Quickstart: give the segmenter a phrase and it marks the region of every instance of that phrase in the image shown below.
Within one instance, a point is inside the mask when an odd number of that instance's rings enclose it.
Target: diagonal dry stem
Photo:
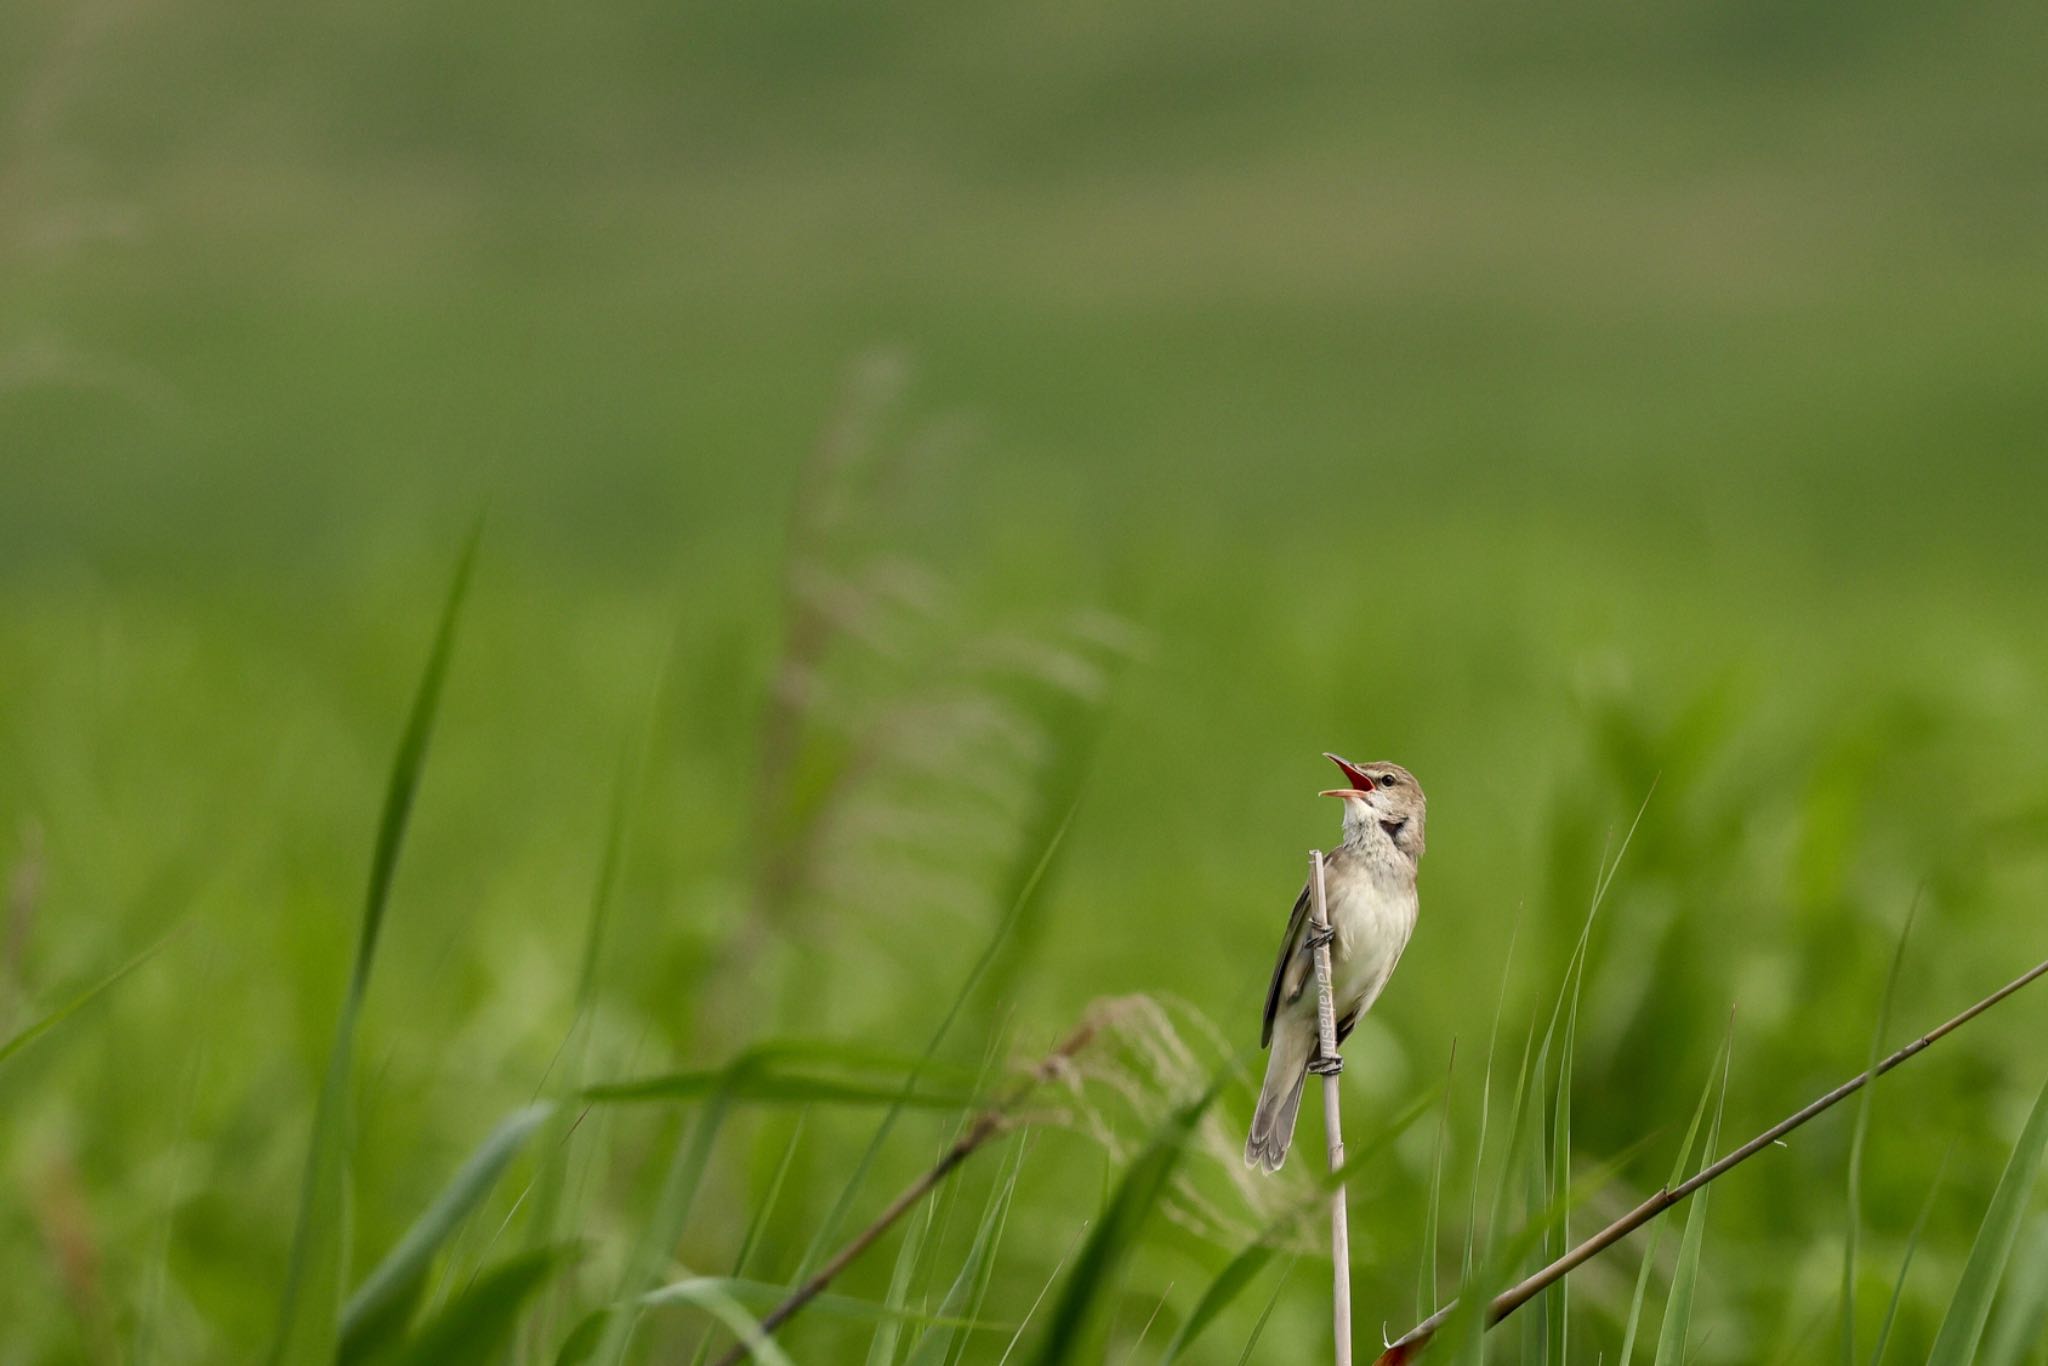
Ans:
[[[2048,961],[2044,961],[1914,1041],[1785,1118],[1682,1183],[1666,1187],[1535,1273],[1496,1297],[1488,1309],[1488,1325],[1496,1324],[1558,1280],[1720,1176],[1788,1134],[2044,975],[2048,975]],[[1400,1366],[1416,1357],[1455,1308],[1454,1300],[1391,1344],[1374,1366]]]
[[[903,1215],[914,1208],[973,1153],[1009,1128],[1013,1110],[1040,1087],[1054,1080],[1097,1035],[1101,1022],[1091,1014],[1051,1052],[979,1114],[929,1169],[910,1183],[865,1227],[759,1321],[763,1335],[770,1335],[824,1291],[835,1277],[873,1245]],[[750,1346],[742,1340],[721,1356],[715,1366],[735,1366],[752,1355]]]

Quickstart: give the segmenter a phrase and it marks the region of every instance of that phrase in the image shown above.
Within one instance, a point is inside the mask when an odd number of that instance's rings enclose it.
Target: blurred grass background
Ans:
[[[1039,1055],[1099,995],[1177,997],[1244,1048],[1308,846],[1335,837],[1320,750],[1408,763],[1433,797],[1423,923],[1398,979],[1351,1049],[1357,1127],[1433,1085],[1460,1040],[1443,1264],[1453,1282],[1485,1041],[1505,974],[1504,1051],[1550,1002],[1600,869],[1649,800],[1594,936],[1578,1053],[1574,1151],[1588,1169],[1661,1132],[1593,1202],[1601,1212],[1661,1182],[1734,1007],[1725,1134],[1744,1137],[1863,1065],[1887,961],[1917,895],[1894,1036],[1915,1034],[2041,956],[2048,891],[2048,643],[2043,634],[2048,225],[2041,25],[2027,6],[1512,5],[871,7],[242,7],[205,0],[33,0],[0,10],[0,853],[10,879],[0,1029],[12,1030],[179,925],[150,963],[0,1073],[0,1362],[249,1359],[272,1333],[315,1092],[346,975],[383,775],[464,528],[488,504],[481,560],[358,1048],[351,1266],[367,1270],[492,1124],[553,1079],[620,769],[630,813],[589,1033],[591,1078],[711,1064],[775,1034],[920,1049],[986,937],[1046,773],[1091,766],[1037,936],[942,1053],[957,1063]],[[1865,1347],[1916,1210],[1948,1164],[1904,1300],[1895,1358],[1924,1353],[2041,1070],[2048,1004],[2023,998],[1880,1088],[1862,1177]],[[1717,1186],[1693,1333],[1702,1361],[1800,1361],[1835,1352],[1849,1123],[1837,1116]],[[723,1136],[676,1260],[722,1272],[799,1124],[798,1159],[754,1255],[762,1279],[788,1278],[867,1140],[873,1115],[746,1110]],[[660,1180],[678,1113],[660,1106],[594,1115],[574,1140],[578,1304],[602,1298]],[[1032,1140],[988,1310],[1016,1323],[1097,1207],[1120,1159],[1069,1123]],[[1420,1131],[1353,1189],[1360,1323],[1410,1323],[1431,1152]],[[1118,1290],[1120,1347],[1181,1317],[1232,1246],[1162,1222]],[[1626,1251],[1574,1278],[1574,1360],[1614,1350],[1634,1267]],[[1258,1356],[1319,1354],[1328,1326],[1314,1259],[1289,1278]],[[949,1120],[907,1116],[884,1149],[855,1219],[936,1152]],[[788,579],[846,633],[790,686]],[[870,1327],[820,1319],[790,1332],[797,1361],[862,1360]],[[514,1181],[450,1256],[456,1284],[518,1219]],[[773,696],[804,717],[785,784],[763,775]],[[689,1351],[705,1320],[675,1312],[637,1339],[654,1360]],[[1201,1349],[1234,1361],[1264,1297],[1255,1291]],[[823,488],[834,536],[791,538],[792,508]],[[883,1298],[889,1245],[844,1288]]]

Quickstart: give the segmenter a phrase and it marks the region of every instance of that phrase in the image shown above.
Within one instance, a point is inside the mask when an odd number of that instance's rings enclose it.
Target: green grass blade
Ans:
[[[558,1051],[564,1062],[565,1075],[553,1083],[559,1093],[573,1094],[583,1085],[589,1036],[589,1018],[595,1005],[598,974],[630,818],[632,789],[637,772],[634,762],[622,759],[614,787],[596,879],[591,894],[571,1023]],[[579,1117],[574,1107],[560,1106],[550,1127],[535,1182],[528,1236],[530,1246],[544,1246],[555,1238],[568,1172],[567,1140]]]
[[[1519,908],[1509,937],[1496,999],[1496,1006],[1489,1032],[1487,1052],[1483,1070],[1479,1120],[1472,1163],[1472,1183],[1460,1273],[1461,1284],[1471,1285],[1479,1251],[1477,1244],[1483,1167],[1491,1117],[1493,1075],[1516,945],[1518,941],[1520,915]]]
[[[417,792],[477,548],[480,528],[472,531],[459,560],[425,668],[418,684],[386,787],[355,958],[313,1119],[295,1229],[275,1334],[268,1359],[275,1366],[331,1366],[337,1344],[346,1235],[346,1170],[351,1120],[349,1103],[356,1024],[369,978],[411,809]]]
[[[621,1308],[606,1319],[593,1356],[603,1366],[616,1366],[623,1361],[638,1319],[639,1306],[646,1288],[653,1284],[679,1240],[728,1109],[724,1095],[715,1093],[701,1110],[687,1140],[677,1144],[653,1211],[624,1273],[617,1298]],[[702,1304],[733,1327],[733,1321],[720,1304]],[[759,1337],[759,1326],[743,1315],[745,1332],[735,1328],[745,1340],[747,1332]]]
[[[1253,1354],[1279,1301],[1294,1264],[1294,1259],[1290,1258],[1283,1266],[1275,1282],[1273,1290],[1254,1325],[1253,1329],[1238,1359],[1237,1366],[1248,1366],[1253,1359]]]
[[[878,1327],[867,1357],[868,1366],[894,1366],[909,1296],[910,1286],[922,1248],[935,1220],[935,1205],[925,1201],[921,1218],[913,1218],[908,1222],[892,1272],[885,1306],[890,1312]]]
[[[1630,1366],[1648,1286],[1655,1266],[1655,1256],[1665,1222],[1660,1219],[1650,1225],[1625,1327],[1618,1366]],[[1708,1076],[1665,1187],[1674,1187],[1684,1180],[1691,1164],[1694,1145],[1715,1089],[1712,1068]]]
[[[1007,1344],[1003,1353],[998,1359],[997,1366],[1006,1366],[1045,1299],[1059,1279],[1066,1264],[1080,1244],[1086,1232],[1085,1225],[1057,1262]]]
[[[177,931],[173,931],[143,950],[108,974],[18,1031],[0,1045],[0,1065],[91,1003],[161,951]]]
[[[1170,1366],[1258,1276],[1275,1256],[1275,1240],[1296,1222],[1326,1208],[1323,1194],[1375,1159],[1434,1105],[1434,1097],[1426,1094],[1412,1102],[1372,1136],[1348,1147],[1346,1162],[1334,1173],[1318,1173],[1317,1193],[1281,1214],[1249,1244],[1240,1250],[1208,1284],[1166,1349],[1160,1366]]]
[[[1997,1186],[1930,1354],[1928,1366],[1971,1366],[1986,1327],[1996,1293],[2019,1232],[2048,1143],[2048,1086],[2044,1086]]]
[[[1437,1256],[1439,1251],[1443,1167],[1453,1093],[1452,1083],[1455,1075],[1456,1043],[1453,1039],[1433,1148],[1418,1278],[1416,1319],[1420,1321],[1434,1313],[1439,1301]]]
[[[1583,964],[1574,975],[1572,998],[1562,1043],[1553,1107],[1551,1158],[1547,1195],[1552,1202],[1567,1197],[1571,1187],[1572,1092],[1580,984],[1583,976]],[[1569,1277],[1564,1277],[1545,1293],[1545,1312],[1548,1329],[1546,1361],[1562,1364],[1568,1361]],[[1545,1240],[1546,1263],[1562,1253],[1571,1245],[1568,1209]]]
[[[1258,1241],[1237,1253],[1208,1285],[1180,1329],[1170,1341],[1161,1360],[1163,1366],[1168,1366],[1179,1358],[1183,1350],[1199,1338],[1228,1305],[1262,1273],[1276,1255],[1274,1248]]]
[[[1945,1153],[1940,1167],[1911,1229],[1871,1357],[1871,1366],[1881,1366],[1915,1255],[1929,1219],[1935,1207],[1946,1173],[1949,1155]]]
[[[908,1366],[942,1366],[953,1354],[957,1342],[964,1336],[952,1323],[971,1315],[969,1307],[988,1267],[992,1263],[997,1236],[1004,1223],[1015,1188],[1018,1172],[1015,1163],[992,1189],[966,1258],[940,1304],[938,1315],[944,1322],[926,1332],[908,1359]]]
[[[778,1207],[785,1184],[799,1148],[809,1111],[799,1111],[764,1195],[756,1204],[733,1262],[732,1277],[736,1280],[745,1274],[761,1235]],[[701,1335],[691,1359],[693,1366],[699,1366],[708,1356],[714,1334],[707,1332]]]
[[[1855,1285],[1861,1224],[1861,1184],[1863,1155],[1867,1140],[1875,1090],[1874,1070],[1883,1055],[1883,1042],[1888,1029],[1900,973],[1917,906],[1917,899],[1909,911],[1894,951],[1870,1041],[1866,1074],[1869,1079],[1858,1095],[1847,1165],[1847,1214],[1841,1296],[1843,1366],[1854,1366],[1856,1359],[1856,1300]]]
[[[2048,1337],[2048,1218],[2036,1222],[2033,1234],[2020,1257],[2002,1299],[2002,1306],[1980,1366],[2020,1366],[2028,1349]]]
[[[480,524],[472,530],[462,552],[446,601],[428,660],[417,688],[386,786],[350,987],[350,996],[359,999],[366,988],[389,901],[389,896],[420,782],[453,649],[456,630],[470,581],[481,531]]]
[[[1094,1357],[1089,1345],[1094,1333],[1098,1301],[1135,1244],[1146,1218],[1165,1191],[1197,1123],[1213,1101],[1222,1082],[1218,1078],[1201,1096],[1171,1114],[1124,1173],[1105,1211],[1086,1241],[1056,1305],[1036,1360],[1043,1366]]]
[[[755,1064],[754,1059],[744,1054],[734,1065],[670,1073],[628,1081],[595,1084],[582,1089],[580,1098],[593,1103],[697,1101],[717,1091],[733,1102],[854,1106],[895,1106],[923,1110],[958,1110],[972,1105],[977,1097],[968,1088],[921,1089],[913,1070],[900,1079],[826,1074],[823,1068],[794,1063]],[[906,1081],[913,1089],[905,1092]]]
[[[768,1311],[786,1299],[795,1287],[742,1278],[692,1276],[646,1293],[636,1303],[640,1310],[658,1310],[684,1306],[703,1309],[702,1298],[706,1290],[718,1293],[742,1309]],[[806,1312],[816,1311],[825,1316],[865,1323],[895,1323],[965,1332],[1011,1333],[1015,1325],[979,1321],[968,1317],[900,1308],[862,1298],[826,1292],[808,1303]]]
[[[640,1299],[630,1309],[612,1315],[607,1326],[607,1337],[614,1326],[624,1323],[628,1334],[640,1308],[685,1303],[698,1307],[718,1318],[751,1351],[753,1360],[763,1366],[792,1366],[790,1360],[718,1278],[695,1278],[664,1287]]]
[[[994,1280],[997,1257],[1008,1229],[1009,1218],[1014,1207],[1015,1187],[1027,1155],[1029,1136],[1021,1134],[1015,1143],[1015,1157],[992,1234],[988,1255],[982,1259],[966,1312],[970,1318],[980,1319]],[[947,1359],[951,1366],[959,1366],[966,1355],[968,1340],[965,1334],[957,1334],[953,1350]]]
[[[1672,1284],[1667,1300],[1654,1361],[1657,1366],[1683,1366],[1709,1206],[1710,1189],[1702,1188],[1691,1196]],[[1722,1049],[1720,1084],[1713,1116],[1702,1151],[1702,1163],[1711,1160],[1716,1151],[1732,1062],[1733,1035],[1732,1024]]]
[[[523,1250],[481,1274],[408,1340],[395,1360],[395,1366],[483,1366],[496,1361],[510,1343],[526,1303],[573,1254],[572,1248],[542,1248]]]
[[[1079,801],[1078,793],[1067,804],[1057,821],[1048,821],[1042,849],[1017,880],[1007,909],[937,1025],[921,1056],[922,1062],[905,1080],[900,1098],[885,1112],[854,1170],[813,1234],[795,1279],[801,1283],[830,1248],[890,1133],[915,1094],[916,1088],[952,1027],[1000,957],[1015,928],[1034,911],[1048,886]]]
[[[1506,1142],[1484,1232],[1478,1237],[1478,1255],[1471,1271],[1462,1278],[1457,1303],[1440,1334],[1437,1349],[1445,1359],[1475,1365],[1484,1361],[1486,1336],[1485,1307],[1509,1278],[1513,1262],[1507,1250],[1512,1240],[1501,1237],[1502,1222],[1507,1209],[1507,1194],[1513,1183],[1524,1148],[1525,1119],[1531,1072],[1534,1023],[1532,1018],[1517,1069]],[[1475,1159],[1474,1224],[1480,1201],[1478,1167],[1484,1153]],[[1468,1232],[1468,1260],[1472,1257],[1471,1236]]]
[[[421,1289],[434,1255],[472,1210],[487,1196],[506,1167],[553,1111],[552,1105],[532,1105],[505,1119],[483,1142],[349,1299],[340,1317],[338,1358],[344,1364],[363,1359],[402,1330]]]

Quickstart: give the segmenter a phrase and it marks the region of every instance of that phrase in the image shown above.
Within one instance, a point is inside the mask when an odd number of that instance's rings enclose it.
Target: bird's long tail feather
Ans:
[[[1247,1166],[1274,1173],[1282,1166],[1292,1140],[1307,1073],[1306,1066],[1317,1047],[1311,1024],[1309,1029],[1284,1024],[1274,1034],[1269,1061],[1245,1148],[1244,1159]]]

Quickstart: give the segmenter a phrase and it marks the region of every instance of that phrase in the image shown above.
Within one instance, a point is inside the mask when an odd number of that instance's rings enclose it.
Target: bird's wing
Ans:
[[[1275,1019],[1284,993],[1290,1002],[1300,990],[1300,983],[1287,984],[1289,965],[1296,955],[1308,925],[1311,889],[1306,882],[1294,905],[1279,950],[1264,1006],[1261,1034],[1261,1049],[1270,1045]]]
[[[1275,964],[1264,1007],[1261,1036],[1261,1048],[1269,1046],[1276,1016],[1282,1003],[1292,1003],[1304,989],[1312,970],[1312,958],[1299,952],[1307,934],[1310,918],[1311,887],[1306,882],[1294,904]],[[1345,860],[1346,850],[1340,847],[1324,857],[1326,888]]]

